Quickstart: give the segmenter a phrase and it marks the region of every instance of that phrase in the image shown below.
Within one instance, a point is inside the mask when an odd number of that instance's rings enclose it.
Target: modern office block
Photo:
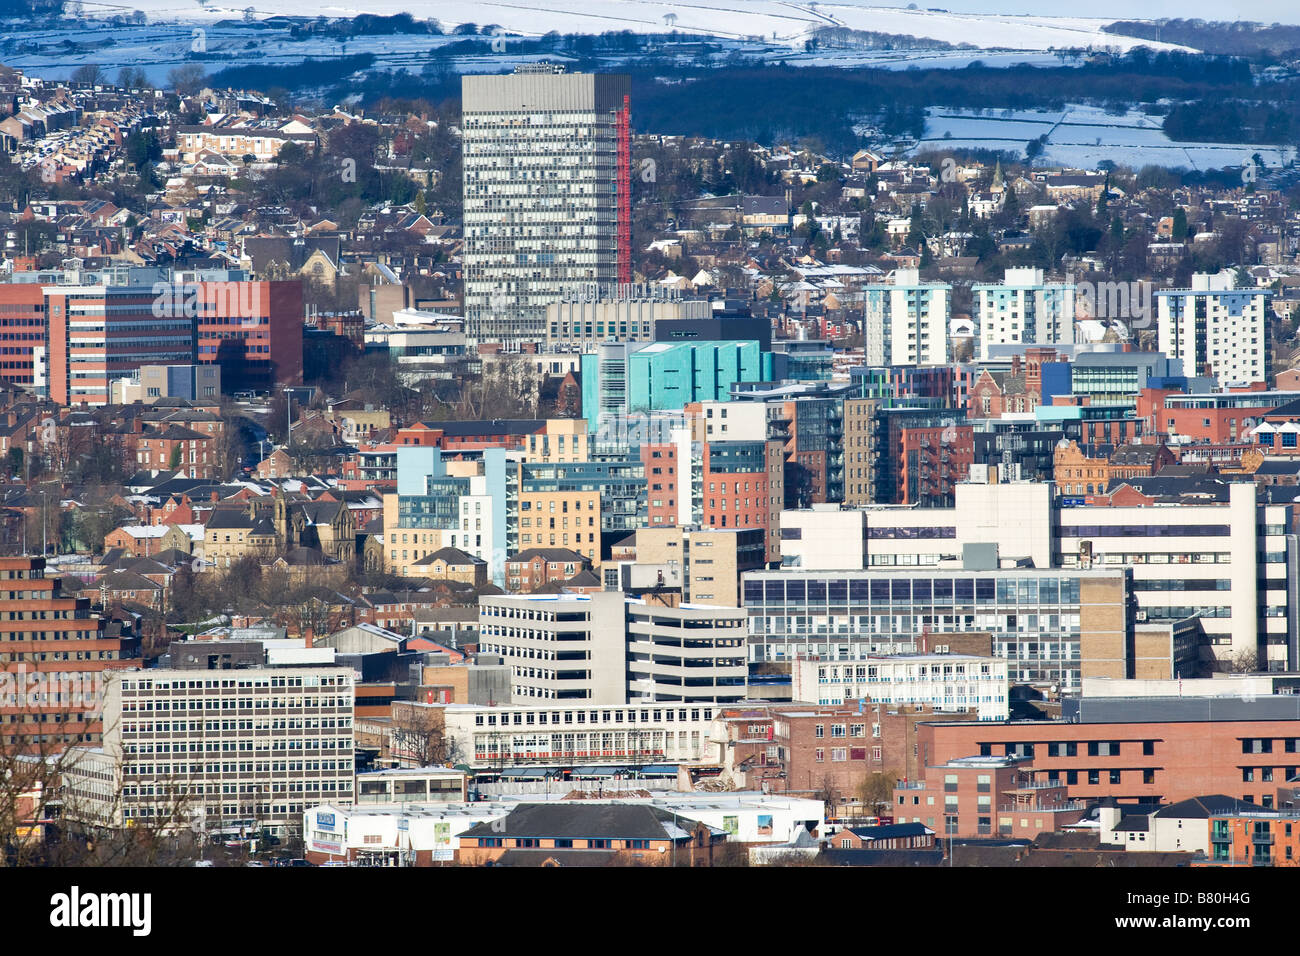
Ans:
[[[464,76],[462,88],[465,313],[469,340],[511,345],[545,340],[547,307],[588,283],[630,283],[630,183],[629,78],[624,75],[567,74],[562,67],[536,64],[518,67],[514,74]]]

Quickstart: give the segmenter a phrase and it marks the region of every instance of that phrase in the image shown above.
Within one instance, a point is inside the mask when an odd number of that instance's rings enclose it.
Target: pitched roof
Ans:
[[[1266,808],[1247,801],[1221,794],[1215,794],[1190,798],[1156,810],[1151,816],[1156,817],[1182,819],[1207,819],[1211,816],[1238,813],[1258,813],[1267,812]]]
[[[538,558],[551,563],[579,563],[588,562],[588,558],[578,552],[562,547],[545,547],[543,548],[532,548],[521,551],[506,560],[510,562],[530,562]]]
[[[486,565],[486,561],[482,559],[469,554],[460,549],[448,546],[440,549],[415,562],[416,565],[429,565],[440,561],[450,565]]]
[[[224,508],[214,508],[204,527],[211,530],[244,530],[253,529],[255,522],[244,509]]]
[[[920,823],[901,823],[859,827],[849,827],[846,829],[865,840],[874,840],[916,836],[933,835],[935,831]]]

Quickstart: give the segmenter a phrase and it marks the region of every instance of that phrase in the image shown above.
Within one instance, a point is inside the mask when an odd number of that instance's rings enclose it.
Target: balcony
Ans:
[[[1017,784],[1002,793],[1009,794],[1021,791],[1029,791],[1065,787],[1064,783],[1060,781],[1044,780],[1037,780]]]
[[[997,809],[999,813],[1049,813],[1073,811],[1083,811],[1088,805],[1086,801],[1071,801],[1058,804],[1049,805],[1031,804],[1023,804],[999,805]]]
[[[1258,846],[1264,845],[1269,846],[1274,844],[1274,837],[1271,831],[1266,832],[1258,831],[1252,834],[1252,843]]]

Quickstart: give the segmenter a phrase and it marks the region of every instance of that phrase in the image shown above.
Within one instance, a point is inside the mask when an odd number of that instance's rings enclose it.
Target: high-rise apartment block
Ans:
[[[1075,286],[1069,283],[1046,283],[1043,270],[1032,268],[1005,269],[1003,284],[972,285],[980,346],[980,358],[987,361],[991,345],[1052,345],[1074,342]]]
[[[894,272],[891,284],[865,286],[865,350],[867,365],[928,365],[945,364],[948,359],[947,341],[951,306],[951,286],[943,283],[922,283],[917,270],[899,269]]]
[[[621,75],[567,74],[562,67],[538,64],[519,67],[513,75],[463,77],[462,92],[465,312],[471,341],[513,344],[545,340],[547,307],[590,283],[630,283],[630,180],[629,77]]]
[[[1170,358],[1181,359],[1187,375],[1213,375],[1222,388],[1268,381],[1271,376],[1266,324],[1269,292],[1262,289],[1233,289],[1231,277],[1195,273],[1191,289],[1161,291],[1156,293],[1159,350]]]

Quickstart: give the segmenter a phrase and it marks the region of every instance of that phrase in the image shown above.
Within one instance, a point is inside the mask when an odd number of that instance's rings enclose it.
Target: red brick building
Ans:
[[[1180,440],[1221,444],[1241,441],[1250,430],[1278,406],[1277,398],[1261,392],[1257,400],[1249,393],[1256,390],[1241,390],[1203,395],[1186,395],[1157,393],[1153,390],[1144,390],[1139,400],[1139,415],[1158,398],[1163,406],[1146,413],[1156,417],[1157,433],[1179,436]]]
[[[1207,860],[1194,860],[1191,866],[1269,866],[1292,867],[1300,866],[1300,812],[1287,812],[1215,814],[1210,817],[1210,852]]]
[[[142,470],[174,470],[187,477],[208,479],[220,477],[217,473],[217,436],[202,433],[177,425],[162,428],[156,427],[143,428],[134,439],[135,455],[135,466]]]
[[[107,635],[103,618],[90,614],[90,598],[63,596],[58,578],[45,578],[45,559],[40,557],[0,558],[0,747],[57,752],[70,743],[98,743],[102,729],[102,671],[137,666],[135,642]]]
[[[901,504],[920,504],[928,506],[950,506],[955,499],[955,484],[967,480],[973,459],[974,428],[970,425],[947,425],[943,426],[906,427],[901,430],[902,455],[899,462],[898,483]]]
[[[1270,807],[1278,785],[1300,772],[1300,723],[1293,719],[1191,719],[1186,718],[1125,723],[1034,721],[921,723],[916,732],[919,759],[932,766],[973,755],[1029,758],[1023,769],[1034,783],[1063,784],[1070,799],[1113,798],[1122,802],[1175,802],[1205,794],[1221,793]],[[1209,715],[1208,703],[1177,700],[1151,701],[1151,712],[1169,711],[1178,703],[1202,716]],[[1224,711],[1235,702],[1214,700],[1214,705]]]
[[[1081,819],[1087,803],[1070,799],[1064,784],[1033,781],[1027,757],[968,756],[925,767],[922,778],[900,780],[894,790],[893,815],[897,824],[908,820],[937,828],[942,837],[1037,837],[1040,833],[1056,831]]]
[[[579,553],[563,547],[527,549],[507,559],[505,563],[505,577],[507,589],[511,591],[531,592],[548,584],[566,582],[582,571],[590,571],[592,567],[590,559]]]
[[[648,501],[647,526],[674,526],[678,524],[679,507],[678,502],[679,496],[677,446],[671,443],[647,443],[642,445],[640,453],[646,476]]]
[[[45,299],[41,283],[0,283],[0,381],[30,387],[35,384],[36,349],[44,349],[46,320]]]
[[[771,510],[766,442],[704,442],[702,452],[703,469],[700,506],[701,526],[713,528],[753,528],[769,531]]]
[[[250,386],[293,385],[302,382],[303,328],[302,282],[296,281],[200,282],[181,287],[197,297],[197,359],[199,363],[221,365],[222,386],[228,391]]]
[[[754,708],[721,710],[710,733],[725,775],[741,788],[815,796],[828,802],[827,819],[862,816],[869,810],[862,803],[861,785],[875,772],[916,780],[922,766],[917,757],[917,728],[925,722],[969,719],[965,714],[938,714],[924,705],[886,705],[866,700],[833,706],[793,703]]]
[[[1062,495],[1089,495],[1104,493],[1112,480],[1153,476],[1162,469],[1177,462],[1175,456],[1165,445],[1131,444],[1116,447],[1105,445],[1079,445],[1073,441],[1057,446],[1054,452],[1053,476]]]

